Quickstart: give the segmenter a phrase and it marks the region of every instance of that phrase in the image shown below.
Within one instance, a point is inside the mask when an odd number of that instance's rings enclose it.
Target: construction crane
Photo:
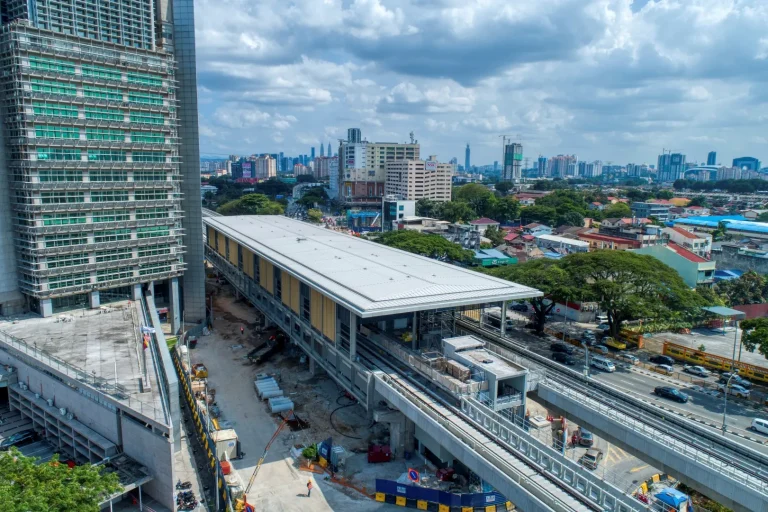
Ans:
[[[293,412],[289,410],[289,414],[283,420],[267,444],[262,455],[259,460],[254,470],[244,491],[242,498],[237,500],[235,508],[236,512],[254,512],[255,508],[251,505],[247,503],[247,496],[255,480],[271,446],[277,438],[282,430],[293,417]]]

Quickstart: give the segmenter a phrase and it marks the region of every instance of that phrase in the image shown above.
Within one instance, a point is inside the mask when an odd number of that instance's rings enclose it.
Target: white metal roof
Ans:
[[[540,235],[535,238],[558,243],[567,244],[576,247],[588,247],[589,243],[578,240],[560,236],[554,235]]]
[[[281,216],[204,217],[204,222],[291,274],[305,282],[362,317],[370,317],[407,312],[534,297],[543,295],[538,290],[459,267],[385,246],[345,234]]]

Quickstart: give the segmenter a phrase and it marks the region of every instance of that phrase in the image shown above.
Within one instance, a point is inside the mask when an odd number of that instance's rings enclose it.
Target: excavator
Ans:
[[[289,413],[283,420],[267,444],[262,455],[258,461],[256,466],[245,489],[242,497],[236,500],[235,508],[236,512],[255,512],[255,506],[248,503],[247,501],[247,497],[271,446],[284,428],[293,418],[293,411],[289,411]]]

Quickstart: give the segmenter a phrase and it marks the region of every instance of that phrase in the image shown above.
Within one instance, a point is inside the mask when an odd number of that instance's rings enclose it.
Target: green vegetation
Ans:
[[[538,334],[543,332],[547,316],[558,302],[564,302],[569,298],[574,299],[578,297],[578,291],[566,270],[561,267],[559,261],[548,259],[537,259],[518,265],[500,267],[487,270],[488,273],[497,277],[541,290],[544,296],[528,300],[534,310],[533,321],[535,329]]]
[[[322,221],[323,213],[322,211],[318,209],[313,208],[308,210],[307,215],[308,220],[313,223],[318,224]]]
[[[546,317],[551,311],[555,302],[576,301],[593,301],[598,303],[601,310],[608,313],[611,336],[617,337],[626,321],[643,319],[653,322],[682,323],[702,314],[700,308],[708,304],[702,296],[689,289],[675,270],[652,257],[623,251],[606,251],[572,254],[560,260],[538,259],[520,265],[488,270],[492,275],[542,290],[544,297],[530,300],[534,311],[534,326],[538,333],[543,330]]]
[[[320,186],[314,187],[305,190],[301,198],[295,202],[309,209],[314,207],[318,203],[323,204],[327,202],[328,196],[324,187]]]
[[[768,182],[760,179],[740,180],[728,179],[730,180],[712,181],[676,180],[674,183],[674,189],[679,190],[710,191],[719,190],[735,193],[749,193],[768,190]]]
[[[451,261],[465,263],[471,262],[474,257],[473,251],[463,249],[462,247],[447,240],[440,235],[432,234],[425,234],[414,231],[406,230],[399,230],[384,233],[376,237],[375,241],[382,244],[416,254],[444,261]]]
[[[573,281],[579,283],[586,299],[598,302],[600,309],[606,312],[609,319],[611,337],[618,337],[624,322],[629,320],[670,318],[676,316],[697,314],[701,307],[706,305],[697,294],[688,287],[676,271],[652,256],[640,255],[625,251],[606,251],[572,254],[559,261]]]
[[[499,228],[493,227],[488,227],[483,236],[491,241],[491,246],[493,247],[505,244],[504,243],[504,234]]]
[[[116,473],[104,473],[103,468],[87,464],[70,468],[65,464],[59,462],[57,454],[48,462],[36,464],[36,459],[24,456],[14,447],[8,452],[0,453],[0,506],[4,512],[27,512],[31,511],[66,512],[74,511],[83,512],[98,512],[100,502],[121,489]]]
[[[761,303],[765,302],[768,297],[768,282],[765,277],[753,271],[750,271],[745,273],[737,279],[721,281],[715,285],[714,291],[722,300],[726,305],[731,307],[740,305]]]
[[[283,214],[283,206],[275,201],[271,201],[265,194],[247,194],[238,199],[228,202],[218,208],[217,212],[228,216],[237,215],[279,215]]]
[[[745,349],[751,352],[756,350],[768,359],[768,318],[757,318],[755,319],[745,320],[741,322],[742,333],[741,338],[741,342]]]

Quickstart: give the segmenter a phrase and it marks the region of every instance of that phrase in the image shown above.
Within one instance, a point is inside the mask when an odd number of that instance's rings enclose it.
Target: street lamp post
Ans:
[[[724,407],[723,416],[722,431],[722,435],[726,434],[727,410],[727,405],[728,391],[730,387],[731,379],[735,376],[736,372],[732,371],[730,376],[727,381],[724,390]]]
[[[567,324],[568,319],[567,316],[568,301],[568,297],[566,297],[565,306],[564,305],[563,315],[564,319],[563,336],[563,342],[567,341],[566,340]]]
[[[724,390],[724,405],[722,429],[722,435],[726,435],[727,411],[727,402],[728,394],[730,387],[731,379],[736,375],[738,370],[735,368],[736,346],[738,342],[738,320],[734,319],[734,332],[735,330],[734,339],[733,352],[732,356],[731,373],[726,383]]]
[[[584,347],[585,351],[585,362],[583,370],[584,374],[585,377],[589,377],[589,351],[588,346],[584,341],[580,344]]]

